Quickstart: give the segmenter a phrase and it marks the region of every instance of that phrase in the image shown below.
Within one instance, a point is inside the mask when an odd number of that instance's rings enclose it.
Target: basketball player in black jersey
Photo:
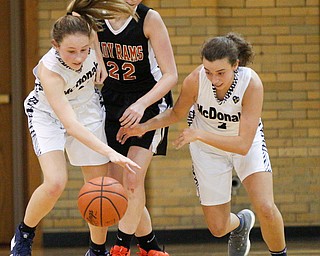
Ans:
[[[129,196],[128,211],[119,223],[116,245],[111,249],[111,255],[130,255],[130,243],[133,236],[137,237],[139,248],[139,255],[143,256],[160,255],[169,255],[161,250],[153,234],[150,217],[145,205],[146,201],[144,183],[146,172],[154,154],[162,155],[166,154],[167,134],[167,128],[150,131],[140,138],[135,137],[130,139],[122,146],[116,139],[116,135],[120,127],[132,127],[153,117],[173,105],[170,91],[177,83],[177,72],[172,48],[166,26],[158,13],[142,4],[140,0],[125,1],[135,10],[138,17],[138,22],[129,16],[103,21],[103,31],[98,33],[101,51],[108,74],[103,86],[102,92],[107,113],[105,127],[108,143],[112,148],[127,156],[140,165],[142,169],[138,171],[136,176],[123,174],[115,164],[108,175],[122,181],[126,188],[135,178],[138,186],[133,190],[128,190]]]

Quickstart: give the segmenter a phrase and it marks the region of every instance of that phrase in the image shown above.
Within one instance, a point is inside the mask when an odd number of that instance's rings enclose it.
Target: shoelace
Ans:
[[[238,250],[244,245],[245,241],[245,237],[247,233],[247,230],[244,230],[244,234],[242,230],[240,233],[232,232],[230,234],[230,243],[238,245],[240,247],[237,247]]]

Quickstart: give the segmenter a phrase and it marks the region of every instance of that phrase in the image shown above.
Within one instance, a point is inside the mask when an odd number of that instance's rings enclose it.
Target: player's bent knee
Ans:
[[[209,226],[208,227],[212,235],[219,238],[220,237],[222,237],[227,234],[226,230],[226,226],[217,224],[212,224]]]

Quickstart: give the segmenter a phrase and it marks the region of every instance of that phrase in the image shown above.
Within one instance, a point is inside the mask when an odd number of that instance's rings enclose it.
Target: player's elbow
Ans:
[[[75,129],[74,129],[70,126],[64,126],[66,133],[71,136],[74,137],[75,133]]]
[[[175,87],[177,85],[178,81],[178,75],[177,70],[172,70],[166,74],[169,79],[167,80],[171,86],[171,88]]]
[[[76,133],[77,135],[78,129],[76,125],[75,125],[71,122],[67,122],[63,123],[64,128],[67,134],[71,136],[75,137]]]
[[[247,155],[251,147],[251,144],[243,143],[238,149],[238,154],[242,155],[243,156]]]
[[[176,123],[180,121],[183,117],[183,115],[179,114],[181,113],[176,112],[174,108],[170,109],[171,113],[170,114],[170,124]]]
[[[178,82],[178,75],[177,71],[176,71],[172,73],[172,77],[174,85],[176,85]]]

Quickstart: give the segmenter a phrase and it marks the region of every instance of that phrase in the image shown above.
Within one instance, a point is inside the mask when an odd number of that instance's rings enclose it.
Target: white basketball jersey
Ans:
[[[39,62],[43,64],[48,69],[60,75],[65,80],[64,93],[73,109],[81,122],[84,124],[89,124],[97,120],[101,120],[103,113],[101,102],[102,98],[101,95],[95,87],[95,77],[98,65],[96,58],[95,51],[91,49],[80,70],[76,71],[70,68],[60,57],[54,48],[52,48],[43,56]],[[58,119],[48,102],[42,87],[41,82],[37,75],[38,67],[39,63],[33,70],[35,78],[35,89],[30,93],[25,102],[26,108],[34,108],[47,113],[53,118]]]
[[[239,126],[242,107],[242,100],[251,78],[252,69],[245,67],[239,67],[235,74],[235,78],[233,83],[226,94],[223,100],[220,101],[216,96],[215,89],[210,81],[206,76],[204,68],[203,66],[199,72],[199,87],[197,100],[193,107],[194,115],[191,127],[211,132],[215,134],[226,136],[237,136],[239,132]],[[196,143],[204,149],[211,151],[214,149],[218,151],[222,151],[200,141],[196,141]],[[262,139],[261,135],[262,129],[261,119],[260,122],[255,139]]]

